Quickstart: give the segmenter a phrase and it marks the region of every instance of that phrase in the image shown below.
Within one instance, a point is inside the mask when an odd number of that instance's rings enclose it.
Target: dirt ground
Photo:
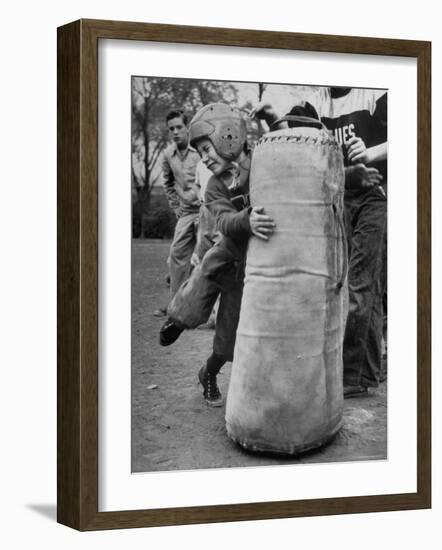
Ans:
[[[369,396],[345,400],[343,428],[328,446],[295,458],[246,453],[226,436],[223,408],[211,408],[205,403],[197,379],[197,372],[210,353],[213,331],[197,329],[183,333],[176,343],[163,349],[158,342],[158,331],[164,319],[153,316],[154,309],[167,305],[168,289],[165,282],[166,262],[170,242],[163,240],[134,240],[132,250],[132,472],[140,472],[273,465],[295,463],[339,462],[355,460],[381,460],[387,458],[387,383],[383,382],[380,387],[371,391]],[[224,366],[218,379],[222,395],[227,395],[231,363]]]

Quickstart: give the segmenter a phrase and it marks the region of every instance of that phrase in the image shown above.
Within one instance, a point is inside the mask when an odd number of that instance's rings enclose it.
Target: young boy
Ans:
[[[246,139],[246,125],[238,111],[221,102],[204,106],[194,117],[190,126],[190,144],[197,149],[203,162],[213,175],[208,182],[205,194],[205,204],[210,214],[214,217],[216,228],[222,236],[205,255],[190,277],[180,288],[168,309],[169,318],[160,330],[160,345],[169,345],[175,341],[184,329],[195,327],[207,320],[219,294],[220,297],[212,353],[198,375],[206,402],[212,406],[222,406],[222,398],[217,383],[216,377],[224,363],[232,360],[241,303],[246,250],[250,235],[267,240],[274,230],[275,225],[272,219],[264,214],[263,207],[251,208],[248,203],[248,177],[251,157],[245,149]]]

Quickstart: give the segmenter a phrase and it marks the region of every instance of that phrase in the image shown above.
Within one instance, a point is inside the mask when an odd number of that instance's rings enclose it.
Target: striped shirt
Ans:
[[[387,142],[387,92],[383,90],[360,88],[351,88],[346,94],[339,97],[332,97],[329,88],[320,88],[316,97],[312,102],[321,120],[332,133],[338,142],[343,146],[353,137],[358,137],[363,140],[367,148]],[[373,164],[381,173],[386,184],[387,168],[387,161],[381,161]],[[348,164],[345,147],[343,147],[345,164]]]

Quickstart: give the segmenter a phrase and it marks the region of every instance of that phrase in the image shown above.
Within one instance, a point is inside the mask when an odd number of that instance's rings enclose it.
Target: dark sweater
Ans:
[[[242,188],[232,192],[227,188],[225,184],[213,175],[208,182],[205,194],[205,203],[211,214],[215,220],[216,229],[224,236],[223,240],[226,247],[231,253],[236,261],[242,261],[245,257],[248,241],[252,233],[250,227],[247,189]]]

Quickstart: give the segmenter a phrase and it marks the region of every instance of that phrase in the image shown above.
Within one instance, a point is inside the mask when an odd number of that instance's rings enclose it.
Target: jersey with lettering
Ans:
[[[381,90],[358,88],[351,88],[345,93],[339,97],[332,97],[329,88],[320,88],[317,96],[314,101],[314,106],[321,120],[333,134],[338,142],[343,146],[345,164],[348,164],[345,145],[352,137],[358,137],[363,140],[367,148],[380,144],[387,141],[387,94],[385,90]],[[386,161],[381,161],[373,164],[381,173],[386,184]]]

